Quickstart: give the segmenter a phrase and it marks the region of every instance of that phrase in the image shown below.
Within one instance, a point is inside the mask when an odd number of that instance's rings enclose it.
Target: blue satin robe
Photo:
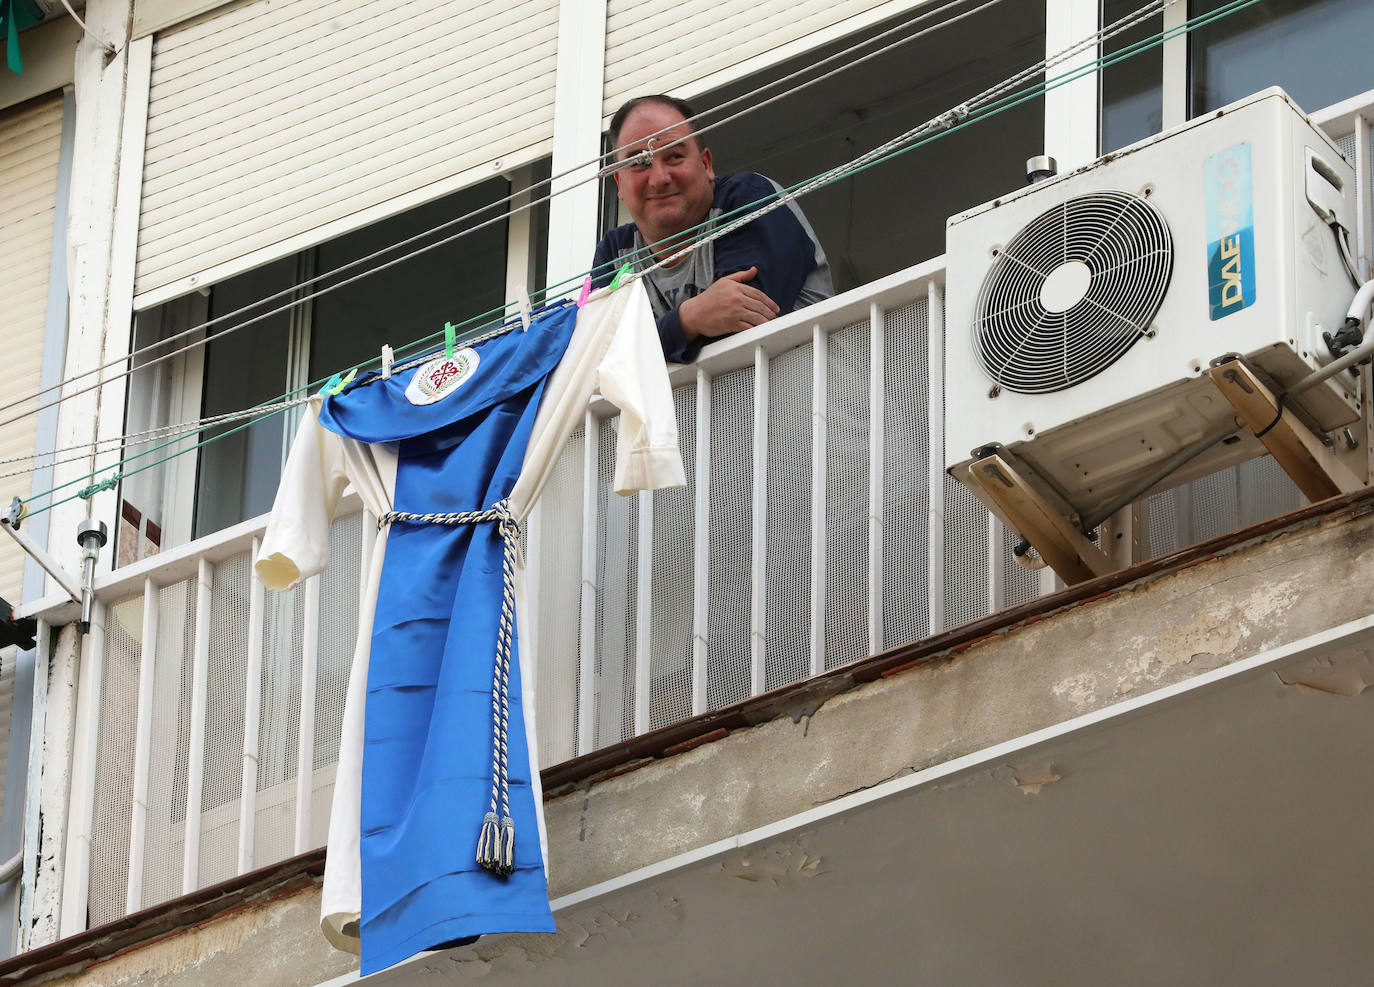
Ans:
[[[420,951],[489,932],[555,932],[549,907],[520,693],[518,651],[511,655],[508,743],[511,812],[515,822],[515,872],[503,878],[481,868],[474,857],[492,785],[492,687],[503,586],[503,543],[496,522],[455,525],[396,522],[390,528],[380,582],[368,675],[362,773],[361,864],[361,973],[369,975]],[[519,474],[546,378],[565,352],[576,321],[577,307],[563,304],[540,312],[527,333],[515,330],[476,347],[480,363],[470,379],[436,403],[416,407],[404,395],[415,368],[384,379],[370,374],[339,396],[325,399],[318,420],[330,431],[367,443],[398,442],[395,510],[417,514],[482,510],[509,496]]]

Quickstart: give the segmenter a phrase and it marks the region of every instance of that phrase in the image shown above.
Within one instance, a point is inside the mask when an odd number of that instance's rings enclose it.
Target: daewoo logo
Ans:
[[[1241,240],[1237,234],[1241,228],[1242,211],[1244,207],[1241,200],[1242,193],[1238,182],[1239,164],[1234,158],[1227,158],[1218,169],[1217,178],[1219,186],[1218,203],[1222,232],[1220,246],[1222,286],[1221,305],[1223,309],[1239,304],[1243,304]]]
[[[476,370],[480,358],[474,349],[468,348],[456,352],[452,357],[439,357],[421,366],[406,388],[406,397],[412,404],[420,405],[432,404],[448,396],[464,384]]]
[[[1208,242],[1208,272],[1210,317],[1214,321],[1244,309],[1255,302],[1253,200],[1251,178],[1250,145],[1242,143],[1208,158],[1205,165],[1206,211]]]

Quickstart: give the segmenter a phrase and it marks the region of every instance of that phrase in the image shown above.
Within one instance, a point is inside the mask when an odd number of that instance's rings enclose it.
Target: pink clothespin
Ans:
[[[592,289],[592,277],[589,273],[584,279],[579,297],[577,303],[578,308],[584,307],[587,302]]]

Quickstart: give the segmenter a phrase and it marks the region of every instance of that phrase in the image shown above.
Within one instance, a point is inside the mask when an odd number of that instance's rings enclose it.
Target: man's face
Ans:
[[[625,204],[646,242],[654,243],[705,222],[712,202],[714,174],[709,149],[701,150],[697,137],[690,137],[683,143],[655,153],[651,165],[631,165],[615,173],[619,197]],[[645,148],[647,138],[666,127],[672,128],[656,137],[654,142],[659,148],[692,132],[681,114],[671,107],[654,102],[637,106],[626,119],[619,136],[620,144],[628,149],[618,153],[618,161]]]

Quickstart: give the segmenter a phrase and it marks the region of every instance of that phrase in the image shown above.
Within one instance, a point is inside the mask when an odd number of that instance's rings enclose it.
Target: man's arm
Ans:
[[[714,271],[716,279],[757,266],[758,274],[749,283],[769,297],[782,315],[792,312],[808,276],[817,265],[817,246],[789,205],[783,205],[715,241]],[[755,173],[740,173],[719,180],[716,204],[726,214],[774,196],[780,191],[769,179]]]

